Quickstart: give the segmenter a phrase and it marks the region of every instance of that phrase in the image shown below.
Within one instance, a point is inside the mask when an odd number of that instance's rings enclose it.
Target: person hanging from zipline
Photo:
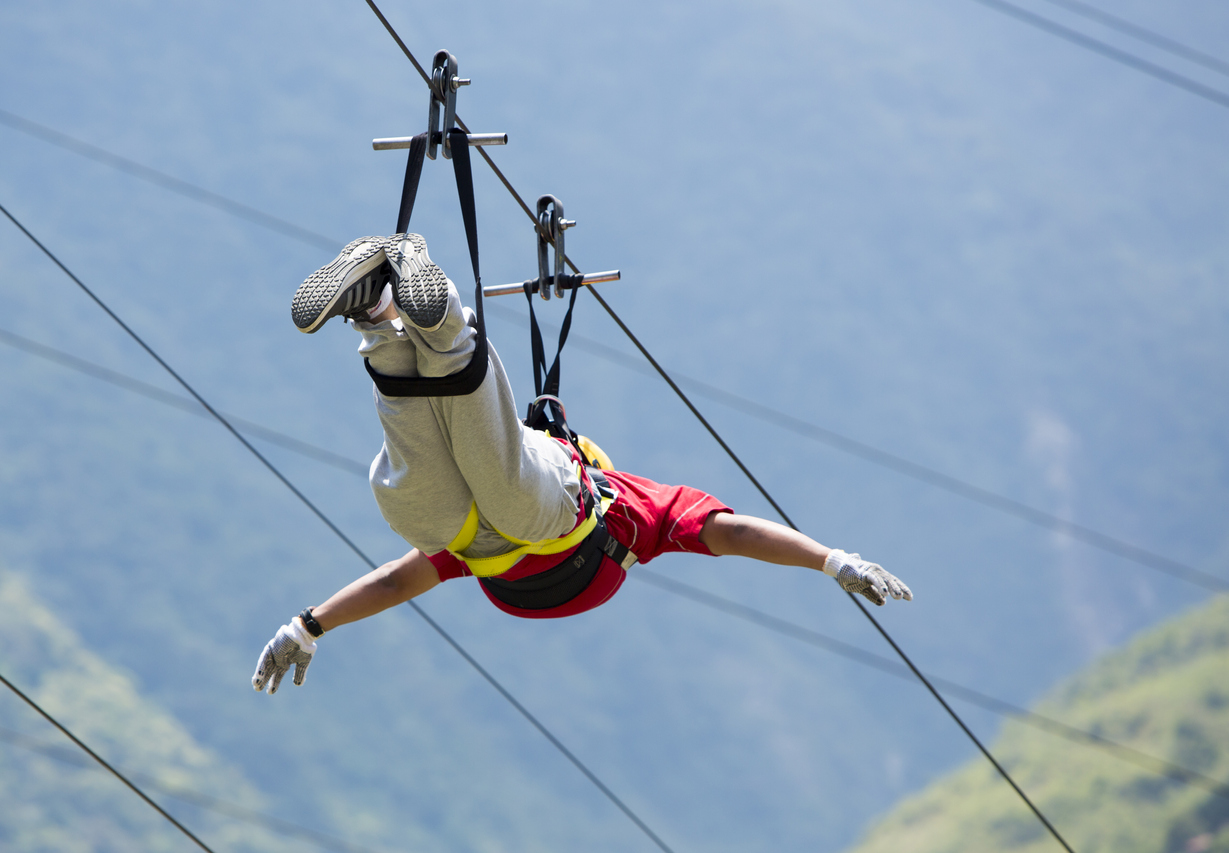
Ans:
[[[630,567],[669,552],[733,555],[816,570],[835,578],[841,588],[882,606],[888,597],[912,600],[911,590],[890,573],[856,554],[828,548],[794,529],[763,519],[737,514],[716,498],[688,486],[668,486],[613,469],[594,444],[570,442],[522,424],[505,371],[493,347],[483,345],[473,311],[463,306],[455,286],[430,259],[422,236],[407,233],[385,238],[364,238],[349,244],[335,260],[307,278],[292,298],[292,318],[301,332],[314,333],[331,317],[343,316],[363,338],[358,349],[374,377],[405,379],[451,377],[468,367],[476,352],[486,351],[485,377],[472,393],[450,396],[399,396],[373,391],[385,441],[370,470],[370,483],[383,517],[412,547],[408,553],[366,574],[281,627],[261,653],[252,685],[273,694],[293,664],[295,685],[301,685],[322,633],[413,599],[446,580],[476,575],[488,599],[502,611],[522,618],[555,618],[578,614],[601,605],[618,591]],[[594,455],[606,464],[589,465]]]

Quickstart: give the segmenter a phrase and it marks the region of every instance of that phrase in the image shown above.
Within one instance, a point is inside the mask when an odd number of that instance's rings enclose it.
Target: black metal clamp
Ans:
[[[563,203],[553,195],[548,194],[540,197],[537,203],[537,227],[538,277],[519,283],[484,287],[484,296],[510,295],[516,293],[538,294],[545,300],[550,300],[552,286],[556,296],[562,298],[566,290],[574,290],[584,285],[621,280],[620,271],[616,270],[585,274],[570,275],[565,272],[566,258],[564,232],[578,223],[564,218]],[[550,246],[553,242],[554,249],[553,274],[550,263]]]
[[[458,88],[472,84],[470,79],[459,77],[457,59],[448,51],[442,48],[434,55],[431,75],[427,157],[434,160],[441,145],[445,159],[452,159],[450,133],[456,126],[456,99]],[[508,137],[506,133],[466,134],[470,146],[507,145]],[[413,137],[373,138],[372,145],[374,150],[390,150],[411,148]]]

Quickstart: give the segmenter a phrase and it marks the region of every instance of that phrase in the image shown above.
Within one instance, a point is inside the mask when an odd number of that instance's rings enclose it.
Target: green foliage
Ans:
[[[238,771],[196,741],[173,716],[142,696],[134,678],[106,664],[83,645],[77,635],[34,599],[17,574],[0,571],[0,672],[106,760],[126,773],[149,795],[215,850],[256,851],[284,849],[287,842],[263,829],[184,806],[182,800],[201,794],[251,809],[261,807],[262,796]],[[180,851],[193,847],[189,840],[10,691],[0,687],[0,803],[0,849],[14,853],[104,853],[108,851]]]
[[[1036,709],[1040,713],[1200,774],[1192,781],[1155,763],[1154,772],[1092,748],[1081,748],[1013,721],[991,750],[1078,853],[1199,853],[1229,850],[1229,784],[1213,783],[1229,777],[1229,597],[1223,596],[1204,607],[1152,630],[1056,688]],[[947,853],[957,851],[1008,851],[1025,853],[1058,850],[1057,843],[985,760],[980,757],[903,802],[880,822],[854,850],[858,853]]]

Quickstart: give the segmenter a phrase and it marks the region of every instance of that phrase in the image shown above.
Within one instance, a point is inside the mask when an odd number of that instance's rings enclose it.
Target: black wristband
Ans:
[[[317,638],[323,635],[324,630],[314,618],[312,614],[313,608],[307,606],[299,615],[304,625],[308,632],[313,638]]]

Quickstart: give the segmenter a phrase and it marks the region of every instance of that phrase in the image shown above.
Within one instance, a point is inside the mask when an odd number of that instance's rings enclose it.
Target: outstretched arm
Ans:
[[[755,517],[713,511],[707,518],[699,536],[700,541],[716,555],[736,555],[776,564],[804,567],[823,572],[835,578],[845,591],[863,594],[875,604],[882,605],[888,596],[898,599],[912,600],[912,594],[908,587],[878,565],[862,560],[859,555],[828,548],[796,530],[777,523]]]
[[[385,564],[343,588],[318,607],[313,608],[306,624],[300,615],[281,628],[263,650],[252,678],[253,687],[258,691],[268,688],[269,694],[276,693],[282,679],[293,664],[295,671],[292,681],[300,686],[316,649],[316,639],[320,632],[362,619],[409,600],[429,590],[441,582],[438,574],[425,555],[414,549],[402,557]],[[312,632],[311,622],[318,626],[315,636]]]
[[[402,557],[381,566],[343,588],[313,610],[312,614],[317,623],[326,631],[345,624],[363,619],[423,594],[440,583],[438,574],[425,555],[417,549],[413,549]]]
[[[707,518],[699,536],[700,541],[716,555],[734,555],[782,565],[793,565],[821,571],[831,550],[792,528],[760,518],[723,512],[712,512]]]

